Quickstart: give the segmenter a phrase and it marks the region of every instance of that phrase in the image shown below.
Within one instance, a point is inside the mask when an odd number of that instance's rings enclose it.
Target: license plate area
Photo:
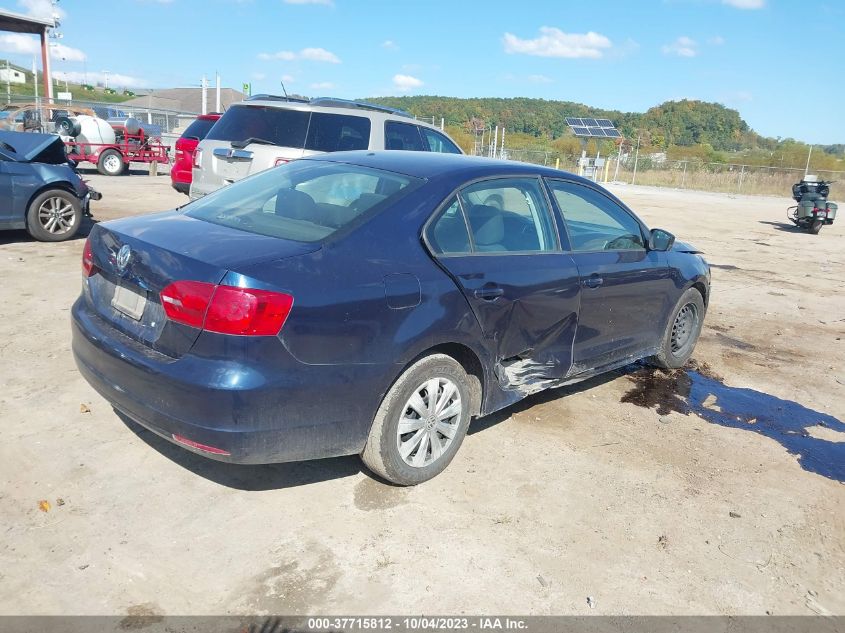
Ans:
[[[139,321],[143,314],[147,301],[146,294],[142,294],[132,289],[125,286],[117,285],[111,302],[112,307],[126,316],[134,320]]]

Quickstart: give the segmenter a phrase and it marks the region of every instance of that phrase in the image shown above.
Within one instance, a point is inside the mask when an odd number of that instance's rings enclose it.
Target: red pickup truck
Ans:
[[[192,169],[195,150],[200,141],[204,139],[213,125],[223,115],[216,113],[212,114],[199,115],[195,121],[189,125],[175,144],[175,159],[171,171],[171,179],[173,188],[182,193],[188,195],[192,179]]]

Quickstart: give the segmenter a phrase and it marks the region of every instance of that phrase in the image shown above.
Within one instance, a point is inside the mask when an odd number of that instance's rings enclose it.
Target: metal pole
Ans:
[[[221,99],[221,82],[219,72],[216,72],[216,112],[222,112]]]
[[[739,176],[738,187],[738,193],[741,192],[742,183],[744,177],[745,165],[741,165],[741,171]]]
[[[443,117],[441,117],[441,121],[440,126],[441,131],[443,131],[445,127],[445,118]]]
[[[208,98],[207,89],[207,79],[205,75],[203,75],[201,83],[202,87],[202,113],[203,115],[207,114],[207,102]]]
[[[42,54],[43,82],[44,82],[44,95],[48,102],[52,102],[53,92],[50,69],[49,52],[49,46],[47,38],[46,28],[41,31],[40,35]]]
[[[809,173],[809,169],[810,161],[812,153],[813,146],[811,144],[809,149],[808,156],[808,157],[805,169],[805,176]]]
[[[499,158],[503,158],[504,154],[505,129],[503,126],[502,130],[501,141],[500,147]]]
[[[638,159],[638,154],[641,135],[639,133],[638,136],[635,154],[635,161],[631,185],[635,184],[636,175],[637,171]]]
[[[10,68],[8,58],[6,61],[7,93],[7,104],[11,102],[10,85]]]
[[[684,161],[684,165],[682,179],[682,188],[685,188],[685,178],[687,167],[687,162],[689,161]]]

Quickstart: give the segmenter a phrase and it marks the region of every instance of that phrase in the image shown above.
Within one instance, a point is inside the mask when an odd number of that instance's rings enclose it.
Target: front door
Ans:
[[[580,288],[578,270],[571,256],[561,251],[558,236],[541,182],[536,177],[487,179],[464,188],[428,227],[427,239],[438,260],[460,287],[480,325],[488,346],[492,347],[496,358],[496,373],[502,386],[526,392],[534,391],[566,375],[572,365],[572,347],[577,325]]]
[[[647,250],[644,227],[629,211],[598,190],[581,184],[562,180],[548,180],[548,184],[565,223],[573,256],[580,274],[581,296],[579,323],[573,350],[574,360],[578,373],[637,359],[658,345],[665,328],[665,318],[671,308],[673,286],[669,275],[666,252]]]

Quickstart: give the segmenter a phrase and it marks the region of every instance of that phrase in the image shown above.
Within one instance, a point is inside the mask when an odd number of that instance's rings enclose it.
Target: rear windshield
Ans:
[[[213,127],[206,138],[210,140],[229,141],[243,141],[249,139],[254,139],[279,146],[297,148],[301,149],[304,145],[310,114],[309,112],[273,107],[247,105],[249,106],[235,106],[229,109]]]
[[[237,106],[230,109],[206,135],[209,140],[242,142],[250,139],[279,146],[327,152],[368,149],[371,125],[367,117],[316,112],[314,113],[275,107],[259,106]],[[191,130],[194,124],[185,133]]]
[[[212,128],[216,121],[208,119],[197,119],[188,126],[188,127],[182,134],[182,138],[202,140],[205,138],[211,128]]]
[[[306,242],[319,242],[344,228],[350,227],[370,215],[389,207],[419,183],[417,179],[389,172],[340,163],[300,160],[258,174],[223,188],[192,203],[186,209],[186,216],[257,234]]]

